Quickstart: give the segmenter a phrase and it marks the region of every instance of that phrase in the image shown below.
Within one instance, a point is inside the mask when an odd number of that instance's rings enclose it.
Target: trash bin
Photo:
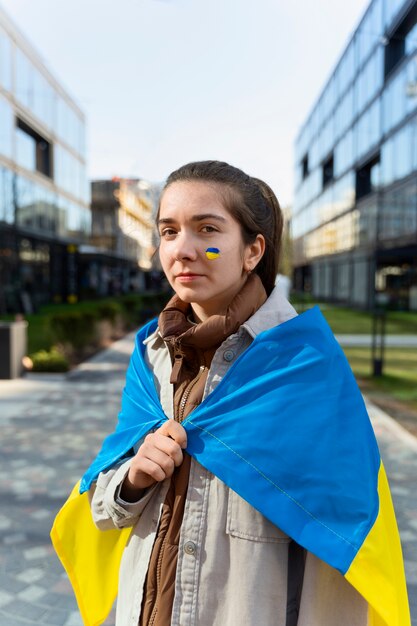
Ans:
[[[0,379],[13,379],[21,376],[23,372],[22,358],[27,354],[27,331],[28,321],[15,321],[13,322],[0,322]]]

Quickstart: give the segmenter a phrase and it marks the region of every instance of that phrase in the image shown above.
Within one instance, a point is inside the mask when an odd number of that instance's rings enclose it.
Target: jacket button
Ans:
[[[235,353],[231,350],[227,350],[223,353],[223,357],[225,361],[230,362],[234,359]]]
[[[191,541],[187,541],[184,545],[184,552],[189,555],[195,555],[196,551],[196,545],[195,543]]]

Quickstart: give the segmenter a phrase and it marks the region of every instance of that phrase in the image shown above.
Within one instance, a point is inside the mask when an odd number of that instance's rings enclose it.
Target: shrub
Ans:
[[[66,372],[69,368],[69,363],[65,356],[59,352],[56,348],[51,348],[51,350],[40,350],[31,354],[29,358],[31,359],[33,365],[32,367],[32,371],[37,372]]]
[[[50,316],[50,325],[52,333],[56,342],[72,345],[76,349],[81,349],[90,343],[94,343],[96,334],[95,323],[97,320],[97,314],[91,311],[75,311],[56,314]]]
[[[96,308],[99,319],[106,319],[113,323],[115,322],[116,318],[122,311],[122,306],[116,302],[102,302],[98,303]]]

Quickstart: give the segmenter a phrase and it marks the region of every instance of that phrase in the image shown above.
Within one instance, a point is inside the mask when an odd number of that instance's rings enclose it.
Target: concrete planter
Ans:
[[[14,322],[0,322],[0,379],[12,379],[20,377],[24,370],[22,362],[22,358],[27,354],[27,333],[28,321],[16,321]]]

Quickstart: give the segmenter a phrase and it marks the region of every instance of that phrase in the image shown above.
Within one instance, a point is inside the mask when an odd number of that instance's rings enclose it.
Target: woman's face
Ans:
[[[164,192],[161,200],[158,227],[161,239],[159,253],[163,270],[171,286],[181,299],[192,304],[194,313],[200,321],[211,315],[224,313],[235,295],[239,292],[246,280],[249,271],[253,269],[262,256],[264,249],[264,237],[259,235],[253,244],[245,245],[242,238],[240,225],[231,215],[224,206],[220,187],[210,183],[193,181],[173,182]],[[218,249],[219,253],[215,258],[208,258],[206,252],[208,248]]]

